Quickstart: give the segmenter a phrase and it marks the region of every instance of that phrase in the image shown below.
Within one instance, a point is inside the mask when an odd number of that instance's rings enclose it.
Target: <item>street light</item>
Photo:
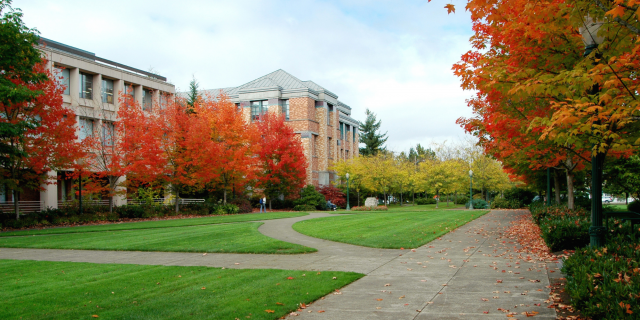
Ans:
[[[604,245],[604,241],[606,229],[603,225],[602,206],[602,166],[605,158],[605,154],[599,152],[591,157],[592,171],[591,198],[592,209],[591,210],[591,227],[589,228],[590,244],[593,247],[600,247]],[[599,21],[595,21],[590,17],[586,15],[583,26],[579,28],[585,47],[584,57],[586,57],[604,41],[604,37],[598,36],[598,32],[603,23]],[[587,91],[590,96],[599,93],[599,88],[596,83],[592,88]],[[600,53],[596,53],[596,57],[600,57]]]
[[[473,171],[471,170],[469,170],[470,182],[470,194],[469,209],[471,210],[475,209],[473,208],[472,197],[472,183]]]
[[[82,166],[85,164],[84,159],[79,159],[78,158],[77,163],[80,167],[79,172],[79,213],[81,216],[83,212],[82,205]]]
[[[346,210],[349,211],[350,211],[349,198],[349,180],[350,176],[349,173],[346,173],[347,187],[347,199]]]

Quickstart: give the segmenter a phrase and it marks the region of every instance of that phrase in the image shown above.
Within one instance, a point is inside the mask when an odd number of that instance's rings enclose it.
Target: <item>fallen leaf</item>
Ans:
[[[100,316],[96,315],[92,315],[93,318],[97,318]]]
[[[383,299],[381,298],[379,298],[375,300],[379,301],[383,301]]]
[[[392,285],[391,284],[386,284],[383,286],[387,287]]]
[[[401,299],[405,298],[405,295],[402,295],[402,296],[398,298]]]
[[[273,313],[276,311],[268,309],[266,310],[265,311],[265,312],[269,313]]]
[[[285,305],[283,303],[277,302],[276,301],[276,305]]]
[[[323,310],[319,310],[318,313],[323,313],[326,311]]]
[[[201,290],[206,290],[206,287],[202,287]]]
[[[294,278],[290,276],[286,278],[289,280],[293,280]]]

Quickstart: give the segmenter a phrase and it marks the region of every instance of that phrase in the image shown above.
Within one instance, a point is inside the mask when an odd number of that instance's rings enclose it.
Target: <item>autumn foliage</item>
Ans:
[[[260,139],[255,147],[258,161],[257,168],[258,173],[256,187],[263,190],[270,200],[282,194],[286,195],[294,193],[303,187],[306,176],[306,162],[301,142],[295,135],[292,128],[284,124],[284,115],[269,114],[265,114],[257,124],[257,128],[260,135]]]
[[[338,207],[342,208],[346,207],[346,200],[344,192],[339,189],[333,185],[327,185],[321,186],[318,190],[318,192],[325,196],[326,200],[329,201]]]

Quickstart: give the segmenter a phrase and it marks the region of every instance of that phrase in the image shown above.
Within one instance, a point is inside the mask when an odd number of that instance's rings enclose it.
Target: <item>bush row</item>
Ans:
[[[489,206],[487,202],[485,200],[481,199],[473,199],[473,208],[476,209],[485,209],[489,208]],[[468,200],[465,204],[465,208],[466,206],[467,210],[470,206],[470,204]]]
[[[608,239],[607,244],[601,248],[588,247],[576,250],[575,254],[565,261],[563,271],[567,276],[566,290],[571,297],[574,307],[580,310],[583,315],[595,319],[637,319],[640,312],[640,263],[640,237],[637,232],[628,229]]]
[[[416,205],[421,205],[436,204],[436,200],[433,198],[419,198],[415,200]]]
[[[503,198],[495,198],[491,204],[491,208],[494,209],[519,209],[524,207],[524,206],[523,202],[517,199],[508,200]]]
[[[113,208],[113,213],[110,213],[108,206],[83,206],[83,213],[79,215],[79,208],[76,206],[67,206],[56,209],[49,209],[42,211],[22,215],[20,220],[15,220],[15,214],[11,213],[0,213],[0,224],[7,228],[19,229],[40,226],[65,225],[103,221],[118,221],[122,219],[139,219],[181,215],[213,215],[234,214],[239,213],[239,206],[232,204],[225,205],[212,203],[200,203],[198,204],[189,204],[180,206],[179,212],[175,212],[175,207],[158,204],[117,206]]]

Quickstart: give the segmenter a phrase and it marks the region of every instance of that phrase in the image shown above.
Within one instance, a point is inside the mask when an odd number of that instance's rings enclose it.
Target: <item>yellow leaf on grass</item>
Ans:
[[[268,309],[264,311],[267,313],[273,313],[276,311]]]

